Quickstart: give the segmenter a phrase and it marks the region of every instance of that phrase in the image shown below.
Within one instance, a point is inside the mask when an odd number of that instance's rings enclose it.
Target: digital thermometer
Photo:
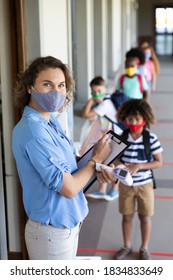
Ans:
[[[109,167],[111,166],[103,165],[105,164],[96,163],[96,169],[97,171],[101,171],[101,167],[102,167],[108,170],[118,179],[124,184],[130,186],[132,186],[133,182],[132,176],[130,174],[127,169],[123,168],[118,168],[120,167],[114,168]]]

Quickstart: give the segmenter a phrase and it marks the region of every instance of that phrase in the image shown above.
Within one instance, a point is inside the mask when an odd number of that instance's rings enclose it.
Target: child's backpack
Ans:
[[[140,90],[142,94],[144,92],[143,85],[142,76],[139,74],[135,74],[135,75],[138,79],[140,87]],[[123,90],[123,86],[124,80],[126,76],[126,74],[122,74],[120,77],[120,89]]]
[[[126,94],[121,91],[116,90],[115,92],[108,96],[110,97],[105,96],[104,100],[110,99],[112,102],[116,110],[118,110],[119,106],[125,101],[129,99],[129,98]],[[124,123],[119,121],[118,122],[114,122],[106,115],[104,115],[105,118],[113,124],[111,125],[115,124],[118,125],[123,131],[125,128]],[[113,127],[112,128],[113,130]]]
[[[113,93],[112,93],[110,97],[112,102],[113,102],[113,103],[115,107],[117,111],[119,107],[124,101],[125,101],[129,99],[129,98],[123,91],[119,91],[117,90]]]
[[[122,91],[116,90],[115,92],[108,96],[105,96],[104,100],[111,99],[112,102],[116,110],[118,110],[119,106],[125,101],[129,99],[129,97]]]
[[[143,129],[143,141],[145,153],[147,160],[150,161],[151,156],[150,141],[150,134],[148,130],[147,129]],[[128,135],[130,130],[129,129],[125,129],[122,134],[121,137],[123,137],[126,141],[128,137]],[[152,176],[153,182],[153,188],[156,189],[156,182],[154,176],[153,170],[151,169]]]

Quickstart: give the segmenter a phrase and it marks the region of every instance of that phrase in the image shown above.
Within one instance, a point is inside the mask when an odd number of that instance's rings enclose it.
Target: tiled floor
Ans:
[[[156,179],[158,188],[155,191],[155,213],[152,219],[152,231],[151,235],[150,248],[152,259],[159,260],[173,260],[173,152],[173,94],[173,59],[169,57],[170,58],[160,58],[161,68],[161,72],[158,77],[157,82],[157,88],[156,92],[152,93],[151,103],[158,121],[151,129],[159,138],[164,149],[163,155],[164,163],[162,167],[154,172]],[[121,216],[118,211],[118,201],[116,200],[111,202],[90,200],[88,200],[90,212],[84,222],[80,235],[78,255],[101,256],[102,259],[106,260],[110,260],[115,252],[122,244],[121,221]],[[140,244],[140,229],[138,219],[136,214],[133,224],[132,242],[133,246],[133,253],[128,259],[138,259],[138,254],[137,254]],[[74,119],[75,131],[74,135],[75,141],[79,141],[79,127],[81,127],[84,121],[76,114]],[[92,191],[97,188],[97,181],[92,188]]]

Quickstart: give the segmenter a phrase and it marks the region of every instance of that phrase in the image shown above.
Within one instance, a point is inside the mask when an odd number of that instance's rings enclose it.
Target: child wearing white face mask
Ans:
[[[148,96],[148,86],[145,77],[137,73],[138,66],[136,57],[127,57],[125,63],[125,74],[122,74],[119,79],[116,88],[117,90],[121,90],[130,98],[135,98],[139,99],[144,98],[147,100]]]

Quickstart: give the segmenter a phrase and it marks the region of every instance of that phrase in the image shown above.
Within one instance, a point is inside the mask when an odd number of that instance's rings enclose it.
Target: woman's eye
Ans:
[[[53,85],[50,83],[44,83],[43,86],[46,87],[51,87]]]
[[[61,83],[59,86],[59,88],[64,88],[65,87],[65,83]]]

